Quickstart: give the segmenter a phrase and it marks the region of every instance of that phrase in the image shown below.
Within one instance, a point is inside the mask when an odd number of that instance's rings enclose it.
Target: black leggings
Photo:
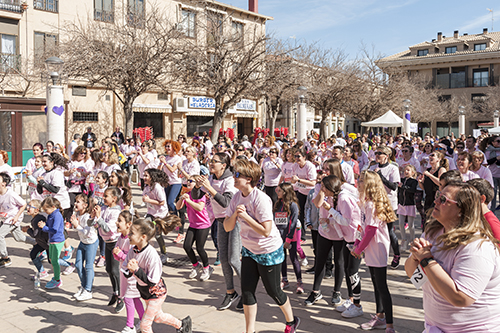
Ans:
[[[353,256],[348,248],[345,245],[343,249],[344,265],[344,272],[346,277],[346,281],[348,293],[348,297],[353,297],[354,303],[358,304],[360,303],[361,289],[361,285],[359,276],[358,272],[361,261],[361,258],[357,258]],[[353,242],[349,244],[354,244]]]
[[[387,227],[388,227],[391,245],[394,255],[400,255],[400,251],[398,241],[398,239],[393,228],[394,222],[389,222],[391,223],[387,223]]]
[[[281,288],[280,283],[280,270],[282,263],[270,266],[265,266],[257,263],[256,261],[249,257],[243,257],[241,267],[241,277],[242,299],[244,305],[251,305],[256,304],[256,300],[255,293],[260,276],[262,281],[268,295],[275,301],[277,305],[281,306],[285,304],[288,298]]]
[[[281,271],[283,279],[287,280],[287,252],[289,252],[290,260],[291,260],[295,275],[296,275],[297,282],[301,282],[302,280],[302,276],[300,263],[298,259],[297,250],[297,241],[294,241],[290,243],[291,246],[289,250],[284,249],[285,258],[282,264],[282,271]]]
[[[156,228],[155,238],[159,246],[161,254],[166,254],[166,247],[165,242],[162,236],[162,233],[158,225]],[[146,218],[150,217],[152,221],[154,221],[155,217],[150,214],[146,214]]]
[[[183,247],[190,260],[193,265],[197,263],[197,259],[193,249],[193,245],[196,240],[196,248],[199,255],[202,261],[203,267],[207,267],[209,265],[207,252],[204,250],[206,239],[207,241],[208,234],[211,228],[210,227],[203,229],[196,229],[189,226],[184,240]]]
[[[318,230],[310,230],[311,232],[311,236],[313,244],[313,252],[315,256],[315,262],[313,268],[315,268],[317,260],[317,240],[319,236]],[[326,265],[326,270],[331,272],[333,269],[333,254],[331,248],[329,252],[328,250],[328,255],[327,257],[325,267]]]
[[[299,205],[299,219],[303,227],[304,226],[305,226],[305,206],[307,199],[307,195],[305,195],[297,191],[294,193],[296,193]],[[301,240],[305,241],[306,237],[306,232],[307,228],[302,227]]]
[[[321,283],[324,277],[325,269],[325,264],[327,260],[328,254],[333,246],[334,274],[334,291],[339,292],[340,290],[344,273],[343,267],[344,263],[344,259],[342,253],[343,249],[345,246],[345,240],[329,240],[318,234],[317,245],[317,252],[315,268],[315,274],[313,286],[314,291],[320,290]]]
[[[387,324],[393,324],[393,315],[392,300],[391,295],[388,288],[387,281],[387,266],[382,267],[369,267],[371,278],[374,288],[375,297],[376,305],[376,313],[385,313],[386,320]]]
[[[184,205],[181,209],[177,211],[177,213],[179,216],[181,220],[181,224],[178,230],[179,235],[180,234],[184,234],[185,231],[184,226],[186,221],[188,221],[189,222],[186,217],[186,205]]]
[[[119,295],[120,289],[120,272],[119,270],[120,262],[115,259],[112,252],[116,245],[116,242],[106,243],[105,247],[105,251],[106,271],[109,276],[112,285],[113,291],[117,295]]]
[[[264,186],[264,192],[271,198],[274,208],[274,205],[278,199],[276,191],[277,186]]]
[[[65,222],[69,222],[73,213],[74,205],[76,200],[75,200],[77,195],[81,194],[81,192],[77,193],[73,192],[69,192],[70,206],[70,207],[64,210],[64,218]]]

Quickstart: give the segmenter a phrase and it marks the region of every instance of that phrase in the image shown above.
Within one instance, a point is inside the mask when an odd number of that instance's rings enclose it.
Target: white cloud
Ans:
[[[472,20],[466,23],[466,25],[460,28],[460,31],[468,32],[469,31],[477,31],[485,27],[490,27],[491,25],[491,17],[492,19],[491,13],[486,13],[488,14],[483,15]],[[499,20],[500,16],[500,12],[494,12],[494,21],[497,21],[497,25],[500,24]]]

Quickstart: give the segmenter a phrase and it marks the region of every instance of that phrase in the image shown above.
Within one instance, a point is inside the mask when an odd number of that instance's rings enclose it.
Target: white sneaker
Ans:
[[[168,261],[168,255],[166,254],[161,254],[160,256],[162,264],[166,264]]]
[[[345,318],[352,318],[356,317],[361,316],[363,315],[363,311],[362,306],[358,307],[356,305],[352,304],[343,312],[342,312],[341,316]]]
[[[61,273],[64,275],[69,275],[74,272],[74,271],[76,268],[74,264],[70,264],[72,265],[66,267],[66,269]]]
[[[84,288],[80,286],[77,288],[79,288],[77,293],[74,294],[73,297],[76,298],[79,296],[80,296],[80,295],[84,289]]]
[[[135,333],[137,332],[135,328],[136,327],[130,327],[126,326],[121,332],[122,333]]]
[[[198,265],[196,267],[192,267],[192,269],[189,275],[189,279],[195,279],[198,275],[199,270],[200,270],[201,265],[199,262]]]
[[[344,303],[336,307],[335,310],[336,311],[341,313],[345,311],[353,304],[350,299],[347,299]]]
[[[201,281],[205,281],[209,279],[211,275],[214,270],[210,265],[208,268],[203,268],[201,273],[200,278]]]
[[[141,323],[141,321],[138,321],[140,322],[136,324],[135,327],[137,333],[141,333],[142,331],[140,327]]]
[[[301,261],[301,266],[304,267],[306,267],[308,265],[308,261],[306,256],[304,259],[299,259],[300,263]]]
[[[89,300],[93,298],[93,293],[88,291],[87,290],[83,288],[83,289],[80,295],[76,297],[75,298],[79,301],[84,301]]]

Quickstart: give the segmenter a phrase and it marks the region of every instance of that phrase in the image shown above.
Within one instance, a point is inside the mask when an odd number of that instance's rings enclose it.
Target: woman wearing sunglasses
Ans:
[[[493,209],[497,208],[497,196],[498,190],[500,186],[500,136],[494,136],[489,140],[490,144],[486,149],[486,157],[488,165],[493,177],[494,185],[494,195],[493,199],[491,203]]]
[[[412,242],[410,250],[411,254],[405,264],[405,271],[410,278],[418,267],[425,272],[426,281],[423,285],[423,307],[425,314],[425,332],[470,332],[477,331],[486,332],[497,331],[500,326],[500,259],[498,241],[494,239],[491,230],[482,213],[480,194],[472,185],[460,183],[451,183],[436,195],[435,206],[432,215],[433,219],[426,225],[424,234]]]
[[[281,168],[284,162],[278,156],[279,152],[277,148],[273,147],[269,151],[268,156],[262,162],[262,169],[264,173],[264,190],[266,194],[270,197],[274,205],[278,198],[276,193],[276,189],[279,184],[282,172]]]
[[[434,151],[433,153],[429,155],[429,162],[430,166],[419,178],[419,186],[424,190],[425,194],[424,210],[426,212],[433,207],[435,194],[440,184],[439,182],[439,178],[443,173],[447,172],[449,168],[448,164],[448,160],[444,156],[444,154],[438,151]]]
[[[255,332],[255,326],[257,311],[257,304],[255,294],[259,279],[261,278],[267,292],[281,309],[285,317],[286,323],[285,333],[295,333],[300,323],[300,319],[294,316],[290,300],[280,287],[281,268],[284,257],[283,242],[279,231],[274,222],[272,201],[265,193],[255,188],[261,176],[261,167],[247,160],[239,160],[235,163],[234,184],[239,191],[235,194],[226,212],[226,217],[223,223],[224,229],[228,232],[234,231],[239,223],[241,230],[242,253],[241,268],[241,279],[243,306],[245,317],[246,332]]]

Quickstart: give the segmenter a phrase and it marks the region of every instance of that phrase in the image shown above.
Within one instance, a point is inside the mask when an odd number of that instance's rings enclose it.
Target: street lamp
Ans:
[[[405,109],[403,117],[403,136],[405,133],[410,137],[411,137],[410,132],[411,132],[410,125],[411,121],[411,117],[409,109],[410,109],[411,102],[408,98],[403,101],[403,105]]]
[[[306,106],[307,88],[303,86],[298,86],[297,93],[299,102],[297,110],[297,140],[302,141],[307,139],[307,129]]]
[[[458,110],[459,116],[459,136],[463,134],[465,135],[465,107],[463,106],[459,106]]]
[[[47,128],[48,140],[62,144],[64,147],[66,144],[65,137],[65,133],[64,94],[63,96],[64,91],[61,82],[62,69],[64,65],[64,61],[57,57],[50,57],[45,61],[47,70],[48,78],[50,78],[47,83],[46,107],[47,123]]]
[[[500,112],[497,110],[495,110],[493,114],[494,118],[494,126],[495,128],[499,126],[499,116]]]

